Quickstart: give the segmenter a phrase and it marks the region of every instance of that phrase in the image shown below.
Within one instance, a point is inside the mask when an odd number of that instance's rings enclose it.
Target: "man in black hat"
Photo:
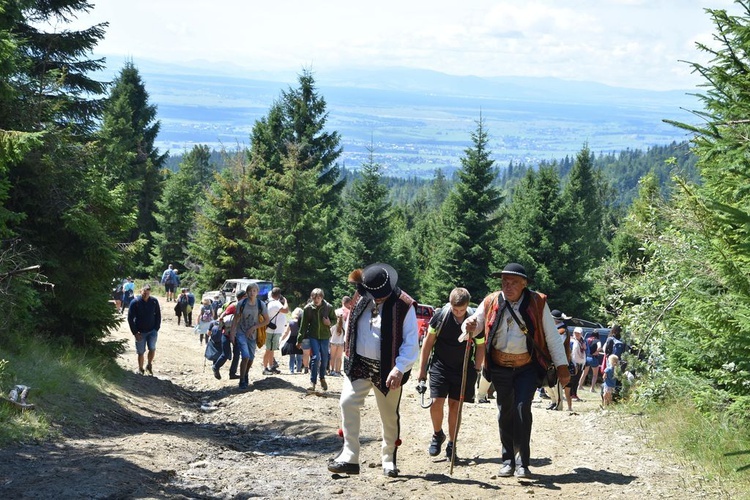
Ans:
[[[357,291],[352,300],[354,304],[346,325],[344,370],[345,374],[340,401],[342,415],[343,449],[337,456],[328,462],[328,471],[341,474],[359,474],[360,433],[360,412],[366,397],[373,388],[382,423],[383,437],[381,454],[383,473],[389,477],[398,477],[396,459],[400,430],[399,408],[402,389],[419,354],[418,341],[418,327],[414,300],[396,286],[398,274],[389,264],[377,263],[351,273],[349,282],[356,285]]]
[[[483,373],[489,374],[495,387],[503,465],[498,475],[502,477],[515,476],[520,479],[529,477],[530,441],[532,420],[531,404],[538,382],[540,373],[544,373],[550,362],[555,366],[559,380],[564,387],[570,381],[570,375],[565,352],[544,294],[527,289],[528,277],[524,266],[511,262],[500,272],[492,275],[502,277],[502,289],[487,296],[479,306],[477,312],[464,322],[466,331],[474,336],[484,331],[486,351]]]

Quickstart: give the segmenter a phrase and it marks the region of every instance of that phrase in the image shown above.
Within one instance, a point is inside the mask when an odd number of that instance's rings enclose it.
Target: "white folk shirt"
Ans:
[[[381,350],[381,338],[382,304],[377,305],[378,311],[377,316],[372,317],[372,309],[374,302],[371,302],[359,318],[357,325],[356,353],[368,359],[380,360]],[[417,360],[419,355],[418,334],[418,326],[415,308],[410,306],[403,323],[403,340],[395,361],[395,367],[402,373],[409,371]]]
[[[504,306],[504,296],[502,292],[498,298],[503,312],[501,316],[499,325],[493,341],[493,348],[511,354],[520,354],[528,352],[526,338],[519,326],[510,313]],[[567,356],[555,323],[547,304],[545,302],[543,314],[543,329],[548,348],[555,366],[567,365]],[[485,321],[484,301],[482,301],[476,311],[470,318],[477,318],[477,327],[473,335],[473,337],[484,331]],[[522,300],[509,303],[519,319],[523,321],[519,309]]]

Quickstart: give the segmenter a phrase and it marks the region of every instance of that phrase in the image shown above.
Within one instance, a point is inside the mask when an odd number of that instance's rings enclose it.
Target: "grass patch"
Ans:
[[[691,464],[696,464],[701,468],[696,473],[705,476],[708,481],[715,482],[729,497],[750,499],[750,430],[742,426],[738,426],[737,422],[725,416],[701,413],[686,397],[683,401],[655,404],[648,404],[639,408],[645,411],[648,417],[643,424],[653,437],[655,447],[670,450],[678,460],[684,459],[682,464],[688,471]]]
[[[5,404],[0,405],[0,447],[17,442],[36,442],[58,436],[64,426],[67,431],[77,428],[86,429],[96,424],[92,416],[98,403],[102,401],[106,386],[111,382],[122,381],[123,373],[114,360],[105,359],[99,355],[61,344],[52,340],[36,337],[32,339],[27,337],[22,341],[7,340],[0,350],[0,359],[7,361],[0,368],[0,389],[5,397],[15,384],[30,386],[28,402],[35,404],[35,409],[21,412],[11,405]]]

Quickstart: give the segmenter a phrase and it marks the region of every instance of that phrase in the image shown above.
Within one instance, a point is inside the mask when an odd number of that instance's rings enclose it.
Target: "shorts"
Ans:
[[[268,332],[265,345],[266,350],[279,350],[280,346],[280,339],[282,335],[281,333],[272,333]]]
[[[246,334],[243,332],[238,332],[236,336],[237,345],[242,359],[247,359],[252,362],[255,356],[256,346],[255,339],[248,339]]]
[[[605,384],[603,387],[603,391],[605,395],[606,394],[613,393],[615,388],[616,387],[612,387]]]
[[[168,292],[174,293],[175,291],[176,285],[174,284],[169,284],[165,283],[164,285],[165,289],[165,292],[170,293]]]
[[[439,360],[433,359],[429,372],[430,397],[433,399],[446,397],[458,401],[461,397],[461,388],[462,378],[461,369],[454,369],[445,365]],[[477,376],[477,372],[471,365],[467,372],[465,389],[464,390],[464,401],[471,402],[474,400],[475,391]]]
[[[588,356],[586,358],[586,366],[595,367],[599,367],[600,365],[600,358],[597,356],[594,357]]]
[[[142,355],[145,353],[147,346],[149,351],[155,351],[158,334],[158,330],[152,330],[152,331],[141,334],[141,341],[136,340],[136,350],[137,354]]]
[[[309,350],[311,349],[311,345],[310,340],[309,338],[306,338],[302,340],[301,345],[302,350]]]

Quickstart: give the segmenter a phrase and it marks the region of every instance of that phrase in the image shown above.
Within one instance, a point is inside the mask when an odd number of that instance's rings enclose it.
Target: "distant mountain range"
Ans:
[[[484,78],[469,76],[453,76],[433,71],[393,68],[387,70],[313,71],[319,91],[326,100],[329,112],[328,128],[341,133],[344,152],[340,162],[348,168],[357,168],[367,156],[366,146],[373,145],[376,159],[389,175],[427,177],[438,167],[449,173],[458,168],[464,149],[471,145],[471,135],[481,114],[490,138],[490,148],[499,167],[511,161],[530,164],[572,156],[587,142],[593,152],[615,152],[627,149],[644,149],[690,138],[684,132],[662,122],[663,118],[693,123],[695,117],[687,111],[699,108],[699,102],[690,91],[651,91],[612,87],[596,83],[525,77]],[[157,146],[178,155],[196,144],[233,149],[239,144],[246,145],[254,122],[263,116],[282,90],[297,85],[295,75],[250,74],[230,68],[190,67],[134,61],[142,76],[152,103],[157,105],[161,128]],[[118,69],[110,67],[111,75]]]

